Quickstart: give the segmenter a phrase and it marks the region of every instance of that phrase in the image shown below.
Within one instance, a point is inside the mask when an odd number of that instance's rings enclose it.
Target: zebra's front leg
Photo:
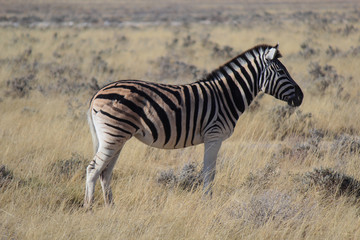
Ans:
[[[218,152],[221,146],[222,142],[221,140],[217,140],[213,141],[205,141],[204,144],[204,159],[203,174],[204,184],[203,189],[205,194],[211,196],[212,194],[212,183],[215,177],[216,165],[216,161]]]

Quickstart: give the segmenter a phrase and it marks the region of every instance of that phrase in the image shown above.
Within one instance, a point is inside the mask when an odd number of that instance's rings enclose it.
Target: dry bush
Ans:
[[[6,187],[14,178],[12,171],[11,171],[4,165],[0,165],[0,188]]]
[[[274,156],[275,159],[294,159],[298,162],[302,162],[308,155],[314,156],[312,157],[320,158],[324,155],[326,151],[320,147],[320,144],[323,139],[325,135],[324,131],[319,129],[310,129],[309,133],[307,134],[306,135],[304,141],[295,143],[294,145],[290,145],[282,146],[279,151],[276,152]]]
[[[354,136],[346,134],[342,134],[340,135],[335,137],[335,139],[332,144],[330,149],[331,153],[336,155],[338,157],[342,157],[356,154],[356,155],[360,154],[360,137],[358,136]]]
[[[84,157],[77,153],[72,153],[72,155],[69,159],[65,159],[59,160],[49,165],[49,170],[57,180],[66,181],[70,180],[70,179],[79,175],[81,179],[85,178],[86,169],[88,162],[88,160]]]
[[[251,103],[247,111],[252,113],[257,111],[259,110],[261,106],[259,102],[259,100],[266,94],[262,93],[259,93],[258,95]]]
[[[276,160],[272,160],[266,164],[265,167],[254,172],[250,172],[245,181],[243,185],[250,189],[257,191],[265,189],[268,189],[273,181],[280,175],[280,170],[278,164]]]
[[[176,32],[176,37],[174,37],[171,41],[167,43],[167,49],[171,51],[174,51],[175,46],[176,47],[183,50],[188,48],[191,49],[191,48],[196,46],[197,40],[193,38],[195,37],[186,33],[185,36],[180,36],[179,32]]]
[[[347,37],[348,36],[352,34],[356,33],[360,30],[352,24],[346,24],[344,28],[342,28],[338,29],[338,33],[339,33]]]
[[[188,82],[192,82],[204,76],[205,72],[206,71],[198,69],[196,66],[177,60],[176,57],[165,56],[159,58],[155,61],[150,62],[158,69],[158,73],[153,73],[154,77],[152,78],[162,81],[168,80],[175,81],[184,80],[187,82],[181,81],[180,84]]]
[[[88,90],[90,85],[89,83],[83,81],[81,82],[72,81],[67,78],[60,78],[53,84],[48,85],[48,88],[40,88],[40,91],[45,94],[49,94],[53,92],[55,93],[68,94],[76,94],[85,90]]]
[[[193,163],[186,163],[180,171],[174,172],[174,170],[172,169],[165,171],[161,172],[157,178],[157,182],[162,185],[166,186],[170,188],[178,187],[181,189],[191,191],[189,190],[194,190],[201,185],[203,180],[201,171],[197,171],[197,164]]]
[[[328,168],[322,169],[315,168],[312,172],[306,172],[301,179],[301,183],[306,191],[314,188],[319,191],[323,192],[327,196],[354,196],[359,199],[360,195],[360,181],[352,177],[336,171],[332,169]]]
[[[77,94],[86,91],[90,89],[91,84],[82,72],[82,70],[77,66],[70,65],[66,63],[58,64],[53,63],[49,63],[42,66],[48,74],[49,78],[53,80],[49,83],[43,83],[39,88],[40,92],[44,94],[58,93],[67,95],[72,94]]]
[[[310,113],[303,113],[302,110],[285,105],[277,105],[269,110],[268,113],[269,122],[271,123],[272,132],[271,135],[273,139],[277,138],[283,140],[285,137],[293,135],[300,136],[305,136],[307,132],[311,129],[313,125],[312,114]]]
[[[311,91],[314,95],[318,94],[323,95],[326,93],[333,91],[332,95],[340,99],[347,100],[349,99],[349,94],[344,89],[343,85],[346,81],[348,82],[352,80],[352,77],[346,78],[342,75],[338,74],[334,66],[328,65],[322,66],[317,62],[313,62],[309,64],[309,71],[310,77],[312,81],[312,86]]]
[[[90,81],[89,86],[91,91],[96,92],[99,90],[100,90],[101,87],[99,86],[97,78],[93,77],[92,77]]]
[[[201,46],[206,49],[211,51],[210,55],[215,58],[217,59],[219,58],[223,60],[228,60],[234,57],[242,52],[240,49],[236,49],[236,52],[234,48],[228,45],[221,46],[221,45],[217,43],[210,40],[210,34],[207,34],[206,36],[201,39]]]
[[[110,74],[114,72],[114,70],[108,66],[108,63],[100,56],[102,55],[98,55],[94,57],[92,61],[92,66],[96,71],[100,73],[104,73],[109,72]]]
[[[182,45],[184,48],[189,47],[195,44],[196,42],[197,41],[190,36],[192,35],[187,35],[187,36],[183,38],[183,43]]]
[[[296,203],[293,198],[289,193],[275,190],[267,190],[254,195],[244,203],[237,203],[228,208],[229,214],[231,217],[236,219],[241,220],[246,224],[250,224],[256,227],[260,227],[271,221],[279,225],[284,222],[288,221],[297,217],[297,220],[302,220],[310,211],[302,206]]]
[[[53,63],[51,63],[46,66],[49,70],[49,77],[52,79],[61,79],[67,77],[69,77],[73,81],[77,81],[83,78],[83,76],[80,69],[76,66],[73,66],[65,63],[59,64]]]
[[[17,66],[25,67],[26,69],[30,70],[31,68],[30,63],[31,63],[30,59],[33,55],[33,51],[32,47],[30,47],[26,49],[14,58],[12,59],[8,59],[9,62],[11,62]],[[35,42],[39,41],[39,39],[33,38],[28,34],[20,36],[22,37],[29,38],[27,39],[31,42]]]
[[[331,57],[341,56],[342,54],[341,50],[339,48],[335,47],[329,46],[327,50],[326,51],[326,55],[327,55]]]
[[[351,56],[356,57],[360,55],[360,46],[354,47],[355,46],[351,46],[351,47],[348,51],[346,56]]]
[[[33,90],[35,86],[35,76],[31,74],[30,75],[22,77],[16,78],[11,79],[6,82],[7,89],[5,93],[6,96],[16,97],[20,97],[20,98],[28,96],[31,90]]]
[[[309,58],[315,56],[319,54],[319,50],[315,49],[309,45],[313,42],[311,41],[307,41],[303,43],[300,45],[301,51],[300,49],[299,55],[304,57],[305,58]]]
[[[2,66],[6,66],[13,72],[12,76],[20,76],[18,75],[25,77],[33,75],[35,77],[39,71],[39,64],[38,60],[39,56],[38,55],[34,56],[33,49],[32,47],[27,48],[16,55],[12,57],[5,57],[7,58],[0,59],[0,62]],[[33,43],[39,40],[38,39],[34,40],[28,40]],[[23,38],[23,34],[21,34],[22,36]],[[19,40],[14,40],[17,41]]]
[[[212,56],[218,58],[226,59],[230,59],[234,57],[235,57],[236,54],[234,50],[231,46],[226,46],[228,45],[222,46],[222,47],[217,44],[213,47],[212,54]]]
[[[325,136],[325,131],[321,129],[320,129],[312,128],[314,129],[310,129],[307,139],[307,144],[310,145],[311,145],[312,150],[315,150],[316,147],[317,149],[319,145],[322,140]]]

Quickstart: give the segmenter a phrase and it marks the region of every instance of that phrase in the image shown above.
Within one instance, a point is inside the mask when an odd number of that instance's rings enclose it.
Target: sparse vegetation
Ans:
[[[88,164],[87,159],[86,159],[78,154],[77,153],[73,153],[70,159],[59,160],[54,163],[50,164],[49,168],[49,172],[55,176],[59,181],[63,180],[68,181],[73,177],[77,176],[78,175],[83,179],[85,179],[85,175],[86,171],[85,170]]]
[[[0,168],[0,188],[5,187],[8,185],[13,178],[13,173],[9,170],[7,169],[5,165],[1,165]]]
[[[305,173],[303,177],[302,182],[305,186],[307,190],[311,189],[315,187],[319,191],[323,192],[327,196],[342,196],[340,195],[353,196],[359,199],[360,195],[360,181],[350,176],[343,174],[332,169],[327,168],[325,169],[321,168],[319,169],[315,168],[313,171]]]
[[[320,0],[316,2],[276,1],[264,5],[255,1],[230,3],[207,0],[188,2],[157,0],[153,2],[136,1],[132,4],[111,0],[101,2],[97,0],[61,1],[0,1],[0,150],[0,239],[360,239],[359,197],[360,193],[360,124],[360,99],[359,63],[360,49],[360,7],[357,2]],[[95,205],[92,212],[86,212],[82,209],[85,169],[93,154],[91,138],[86,121],[88,102],[96,90],[107,83],[121,79],[140,79],[164,83],[183,84],[197,80],[242,51],[261,43],[274,44],[280,42],[281,60],[304,92],[304,101],[300,108],[290,108],[284,103],[262,94],[255,99],[248,111],[241,116],[233,136],[223,143],[219,155],[212,199],[204,199],[201,186],[202,146],[169,151],[148,147],[134,139],[126,144],[114,169],[112,183],[115,207],[104,208],[99,182],[96,188]]]
[[[279,137],[277,138],[283,139],[287,136],[295,135],[298,136],[304,135],[311,128],[313,124],[312,117],[312,113],[304,113],[299,109],[293,108],[289,106],[285,105],[278,105],[268,111],[268,118],[272,124],[272,130],[274,138]]]
[[[29,76],[17,78],[15,78],[6,82],[8,90],[5,93],[5,95],[15,97],[24,97],[28,95],[31,89],[32,90],[33,89],[34,75],[29,75]]]
[[[197,170],[197,165],[194,163],[189,163],[184,165],[181,171],[174,173],[174,170],[172,169],[165,171],[161,172],[158,177],[157,180],[158,183],[171,188],[175,187],[179,187],[180,189],[187,190],[195,190],[202,182],[202,178],[201,171]]]
[[[250,224],[255,226],[260,227],[264,225],[270,221],[273,221],[280,225],[284,222],[296,217],[303,209],[301,206],[295,204],[292,196],[287,193],[274,190],[269,190],[261,192],[260,194],[254,194],[248,201],[237,206],[232,206],[230,210],[230,215],[236,219],[243,221],[243,224]]]

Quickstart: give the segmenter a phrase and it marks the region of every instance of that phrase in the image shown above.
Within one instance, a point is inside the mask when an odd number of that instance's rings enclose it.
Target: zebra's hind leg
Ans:
[[[95,185],[98,178],[102,175],[101,180],[104,192],[104,197],[106,196],[105,202],[110,204],[111,200],[111,190],[109,186],[112,170],[115,164],[120,152],[120,150],[111,150],[108,146],[104,147],[100,146],[92,161],[90,163],[87,168],[86,185],[84,204],[84,208],[91,208],[93,201],[94,197]],[[122,148],[123,144],[122,144],[118,149]]]
[[[121,149],[114,155],[114,156],[110,161],[106,168],[100,173],[100,182],[102,187],[104,200],[106,206],[109,206],[113,204],[112,192],[110,184],[113,169],[120,153]]]

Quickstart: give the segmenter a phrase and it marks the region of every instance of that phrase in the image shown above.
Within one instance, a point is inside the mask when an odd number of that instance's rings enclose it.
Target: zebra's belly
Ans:
[[[170,136],[170,137],[169,141],[165,144],[165,142],[164,138],[160,133],[160,135],[156,141],[155,142],[152,133],[145,130],[141,130],[143,131],[139,131],[133,136],[135,137],[140,141],[149,146],[162,149],[178,149],[196,145],[200,144],[204,142],[202,138],[203,137],[198,136],[191,139],[190,138],[186,139],[186,138],[185,135],[180,137],[178,142],[177,140],[176,142],[176,136]],[[186,142],[185,139],[187,140]]]

